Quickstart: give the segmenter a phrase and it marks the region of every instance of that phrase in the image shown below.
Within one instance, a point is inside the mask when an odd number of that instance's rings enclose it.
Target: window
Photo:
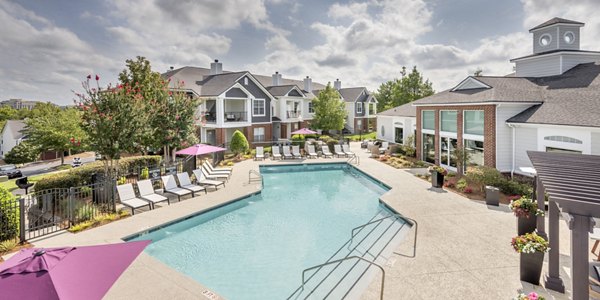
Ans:
[[[244,77],[244,85],[248,85],[248,77]]]
[[[457,139],[448,137],[441,137],[441,145],[440,164],[452,167],[457,167],[457,163],[455,153],[456,148],[457,150]]]
[[[360,120],[357,120],[357,130],[362,130],[362,120],[358,119]]]
[[[433,111],[422,111],[422,128],[425,129],[435,130],[435,112]]]
[[[265,100],[263,99],[254,99],[253,102],[253,116],[265,116]]]
[[[394,140],[396,143],[403,144],[403,128],[399,127],[396,127],[395,130],[395,136]]]
[[[565,153],[576,153],[580,154],[582,153],[581,151],[565,149],[558,148],[552,147],[546,147],[546,152],[550,152]]]
[[[484,164],[484,142],[482,141],[471,140],[465,139],[464,144],[465,150],[469,158],[466,164],[468,166],[474,166],[472,165],[483,166]]]
[[[265,140],[265,128],[263,127],[257,127],[253,129],[253,138],[254,142],[264,142]]]
[[[464,111],[464,134],[483,135],[484,133],[484,113],[481,109],[476,111]]]
[[[570,44],[572,44],[574,42],[575,38],[575,36],[573,32],[569,31],[564,34],[564,39],[565,43]]]
[[[555,141],[569,143],[581,144],[584,143],[580,140],[573,138],[572,138],[565,136],[547,136],[543,138],[545,139],[543,140]]]
[[[423,134],[423,140],[422,138],[423,143],[422,148],[423,146],[423,158],[426,162],[435,163],[435,136],[431,134]]]
[[[362,113],[363,111],[363,103],[361,102],[357,102],[356,105],[356,109],[357,113]]]
[[[540,46],[545,47],[549,45],[552,41],[552,37],[551,35],[546,33],[547,34],[544,34],[540,37],[539,42]]]
[[[308,112],[310,113],[314,113],[314,109],[313,104],[314,103],[310,102],[308,104]]]
[[[381,136],[385,136],[385,128],[382,124],[381,127]]]
[[[457,132],[457,111],[442,111],[440,112],[441,118],[441,131],[450,132]]]

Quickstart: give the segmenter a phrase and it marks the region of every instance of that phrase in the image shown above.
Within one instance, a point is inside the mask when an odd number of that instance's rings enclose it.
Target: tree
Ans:
[[[6,105],[2,105],[1,107],[0,105],[0,121],[12,120],[17,118],[18,116],[18,111],[15,109],[11,107]]]
[[[336,90],[328,83],[325,89],[321,91],[317,97],[312,100],[314,111],[314,116],[311,125],[324,131],[335,130],[342,130],[344,126],[346,114],[345,105],[341,100],[339,92]]]
[[[24,141],[12,148],[5,156],[4,161],[10,164],[21,164],[31,162],[37,160],[40,155],[41,151],[37,147],[33,146],[29,141]]]
[[[249,148],[249,144],[245,136],[241,131],[237,130],[233,133],[230,145],[231,152],[232,150],[236,156],[237,157],[241,153],[242,153],[246,152]]]
[[[482,69],[478,67],[474,72],[473,76],[481,76],[483,75],[483,71]]]
[[[64,163],[64,151],[70,151],[73,149],[82,147],[82,141],[85,141],[85,133],[81,127],[81,118],[78,110],[71,108],[63,110],[54,105],[46,105],[38,110],[40,116],[29,118],[25,120],[26,126],[23,131],[31,145],[43,151],[57,151],[61,153],[61,163]]]
[[[428,80],[424,80],[420,72],[418,71],[416,66],[414,66],[411,72],[407,74],[406,67],[402,67],[401,73],[401,78],[394,79],[381,84],[376,94],[376,97],[378,101],[378,111],[382,111],[408,103],[427,96],[433,95],[434,91],[432,87],[432,83]]]

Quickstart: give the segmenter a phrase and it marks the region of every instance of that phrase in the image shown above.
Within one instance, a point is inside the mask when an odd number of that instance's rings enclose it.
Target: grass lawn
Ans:
[[[11,179],[11,180],[4,182],[0,182],[0,187],[2,187],[8,189],[8,191],[12,192],[13,190],[18,189],[18,188],[15,183],[16,179]],[[52,174],[53,173],[47,173],[45,174],[44,174],[29,176],[28,180],[30,183],[34,183],[43,178]]]
[[[369,133],[358,134],[348,135],[344,135],[344,138],[348,138],[353,141],[361,141],[366,139],[370,139],[372,140],[376,139],[376,132],[371,132]]]

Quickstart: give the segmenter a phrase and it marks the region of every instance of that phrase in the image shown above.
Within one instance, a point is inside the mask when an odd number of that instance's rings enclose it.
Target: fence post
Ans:
[[[26,240],[25,215],[25,200],[22,196],[19,199],[19,233],[20,243],[22,244],[27,241]]]
[[[69,217],[69,229],[74,223],[74,216],[73,218],[74,205],[73,201],[74,189],[73,187],[70,187],[68,193],[68,199]]]

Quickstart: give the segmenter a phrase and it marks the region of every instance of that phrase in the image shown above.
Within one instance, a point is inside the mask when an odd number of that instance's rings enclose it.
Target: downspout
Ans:
[[[511,178],[513,178],[515,169],[515,165],[516,143],[516,129],[514,125],[509,123],[508,124],[508,125],[511,129],[512,127],[512,163],[511,174]]]

